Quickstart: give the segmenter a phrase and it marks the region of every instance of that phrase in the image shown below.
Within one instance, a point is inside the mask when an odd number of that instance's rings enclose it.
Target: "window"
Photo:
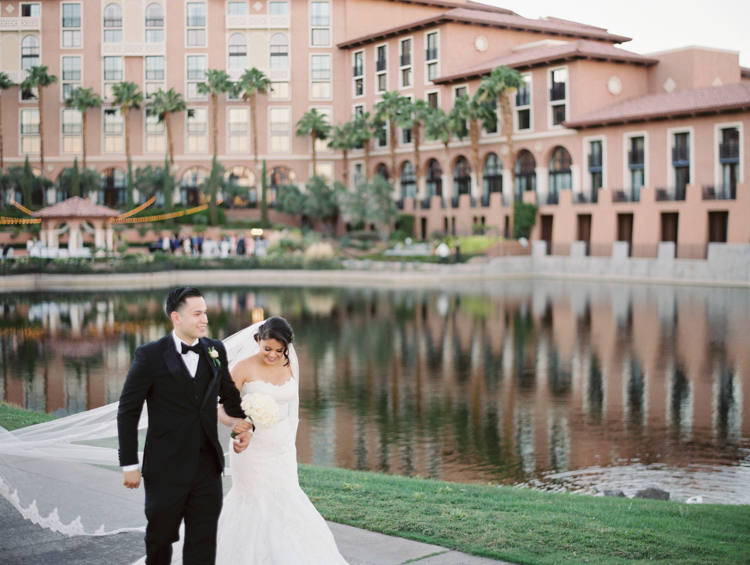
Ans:
[[[103,26],[104,30],[103,41],[106,43],[117,43],[122,42],[122,8],[117,4],[113,3],[106,6],[103,13]]]
[[[228,127],[229,141],[228,146],[230,152],[247,152],[249,147],[248,141],[249,123],[249,108],[233,108],[228,108]]]
[[[36,108],[21,110],[21,152],[27,154],[40,152],[39,119],[39,110]]]
[[[428,162],[426,172],[426,193],[427,198],[431,198],[433,196],[442,196],[442,169],[438,160],[433,159]]]
[[[468,87],[464,86],[459,86],[461,87],[456,87],[454,90],[454,99],[460,98],[460,97],[464,96],[468,96]]]
[[[630,145],[628,153],[628,166],[630,174],[630,181],[631,193],[633,201],[640,201],[640,191],[645,182],[645,138],[642,136],[630,137]]]
[[[738,127],[730,127],[721,129],[721,142],[719,148],[719,159],[721,167],[722,181],[722,191],[725,198],[735,198],[736,192],[736,187],[740,177],[740,133]]]
[[[311,99],[331,99],[331,55],[311,55]]]
[[[229,40],[229,69],[247,69],[247,39],[243,33],[234,33]]]
[[[270,152],[285,152],[289,151],[291,145],[290,140],[291,127],[290,112],[290,108],[271,107],[269,111],[270,119]]]
[[[684,196],[687,184],[690,183],[690,134],[687,132],[674,133],[674,144],[672,148],[672,164],[674,169],[675,189],[675,196],[677,200],[684,200]]]
[[[376,47],[376,76],[377,92],[382,93],[387,91],[387,45],[381,45]]]
[[[187,130],[187,152],[205,152],[207,148],[207,112],[206,108],[192,108],[187,110],[187,118],[186,122]]]
[[[227,3],[228,16],[242,16],[247,15],[247,3],[243,1],[231,1]]]
[[[123,151],[124,146],[123,142],[124,122],[123,117],[119,109],[108,109],[104,109],[103,116],[104,144],[104,152],[111,153],[119,153]]]
[[[426,34],[426,54],[425,58],[426,62],[426,74],[428,82],[432,82],[438,75],[438,32],[433,32]]]
[[[471,169],[468,161],[465,156],[460,156],[457,160],[454,169],[454,195],[470,194],[471,184]]]
[[[484,186],[484,195],[496,192],[502,192],[503,181],[502,170],[503,172],[502,162],[495,153],[489,153],[486,159],[483,172]]]
[[[515,102],[516,110],[516,131],[523,131],[531,129],[531,104],[532,78],[530,74],[522,76],[523,84],[517,89]]]
[[[497,101],[494,99],[488,102],[489,106],[493,109],[493,112],[490,119],[483,121],[482,126],[483,131],[487,134],[494,134],[498,133],[498,122]]]
[[[401,88],[407,88],[412,86],[412,70],[411,66],[412,62],[412,39],[408,38],[400,41],[400,84]]]
[[[281,33],[276,33],[271,37],[270,44],[270,67],[273,69],[287,69],[289,65],[288,50],[288,40],[286,35]]]
[[[187,2],[187,46],[192,47],[204,47],[206,44],[206,6],[204,2]]]
[[[558,204],[559,191],[572,188],[571,158],[569,153],[564,147],[557,147],[552,153],[549,164],[549,181],[548,204]]]
[[[427,94],[427,98],[428,106],[433,109],[437,109],[439,106],[439,93],[437,92],[431,92]]]
[[[290,86],[289,82],[273,82],[269,91],[269,98],[272,100],[290,100]]]
[[[288,2],[284,1],[270,1],[269,4],[269,11],[270,15],[281,15],[285,16],[288,15]]]
[[[310,3],[311,11],[311,46],[330,46],[330,2],[317,2],[315,1]]]
[[[21,17],[26,18],[37,18],[41,15],[39,3],[34,3],[30,4],[21,4]]]
[[[74,48],[81,47],[81,4],[77,3],[62,3],[62,43],[64,48]]]
[[[183,174],[180,182],[181,188],[181,199],[184,204],[192,206],[198,204],[200,200],[200,190],[208,176],[208,172],[204,169],[197,167],[192,167]]]
[[[356,119],[356,117],[360,117],[364,115],[364,106],[362,105],[357,105],[355,106],[354,107],[353,115]]]
[[[163,56],[147,56],[145,59],[145,73],[146,77],[145,90],[145,94],[147,98],[151,96],[161,88],[164,89],[165,71],[165,61]]]
[[[536,191],[536,186],[535,159],[529,150],[522,150],[519,154],[515,164],[515,200],[519,201],[523,201],[523,193],[527,191]]]
[[[21,60],[21,66],[22,70],[30,70],[32,67],[40,65],[40,42],[38,37],[33,35],[27,35],[22,39]]]
[[[67,99],[71,94],[74,89],[81,86],[81,56],[64,56],[62,59],[62,74],[61,78],[62,86],[62,96],[63,100]]]
[[[384,121],[383,123],[377,123],[375,132],[376,144],[378,148],[382,148],[388,146],[388,130],[387,125]]]
[[[594,140],[589,142],[588,166],[590,177],[590,184],[593,198],[596,199],[599,190],[603,185],[603,163],[602,140]]]
[[[325,122],[330,125],[332,122],[332,109],[329,107],[316,107],[315,109]],[[331,152],[332,150],[328,145],[328,140],[316,139],[315,144],[315,149],[318,154],[325,152]],[[320,170],[318,168],[314,174],[320,174]]]
[[[118,56],[108,56],[103,58],[104,99],[111,99],[113,96],[112,89],[113,85],[122,81],[123,79],[123,58]]]
[[[353,57],[354,59],[353,73],[354,81],[354,97],[364,96],[364,51],[359,51],[354,53]]]
[[[566,119],[567,82],[567,68],[551,70],[550,75],[550,80],[551,84],[549,101],[550,99],[551,121],[552,126],[561,125]]]
[[[206,55],[187,55],[187,99],[201,99],[205,97],[199,93],[197,88],[197,84],[204,81],[206,74]]]
[[[164,151],[166,146],[165,126],[164,122],[160,122],[157,116],[150,116],[146,114],[145,117],[146,144],[146,152],[153,153],[160,153]]]
[[[401,199],[412,198],[416,198],[416,178],[414,165],[409,161],[405,161],[402,167],[401,174]]]
[[[146,42],[153,43],[160,43],[164,41],[164,22],[163,7],[157,3],[152,3],[147,6],[145,14],[145,36]]]

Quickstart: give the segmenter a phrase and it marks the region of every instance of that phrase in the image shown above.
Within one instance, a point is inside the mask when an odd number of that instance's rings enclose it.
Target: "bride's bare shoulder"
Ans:
[[[255,354],[236,363],[231,371],[232,378],[237,382],[238,381],[244,382],[253,380],[251,376],[255,371],[253,369],[257,364],[257,360],[258,354]]]

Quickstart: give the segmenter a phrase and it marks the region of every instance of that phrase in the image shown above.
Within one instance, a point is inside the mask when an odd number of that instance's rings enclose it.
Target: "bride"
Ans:
[[[299,486],[295,442],[299,418],[299,371],[297,358],[292,348],[293,330],[283,318],[273,317],[261,324],[250,342],[245,344],[241,352],[233,357],[228,343],[231,376],[243,396],[258,392],[271,396],[279,407],[278,421],[270,427],[257,426],[247,449],[239,454],[229,449],[232,487],[225,499],[219,522],[216,564],[221,565],[346,565],[324,520]],[[230,427],[232,420],[219,406],[219,420]]]

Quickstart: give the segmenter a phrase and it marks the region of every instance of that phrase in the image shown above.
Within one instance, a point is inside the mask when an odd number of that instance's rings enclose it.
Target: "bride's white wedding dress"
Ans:
[[[257,427],[248,447],[242,454],[229,450],[232,486],[225,498],[219,524],[216,565],[347,565],[339,552],[330,529],[300,487],[298,480],[295,440],[297,427],[298,379],[296,375],[280,387],[260,380],[246,383],[242,387],[242,395],[258,392],[266,393],[275,399],[279,407],[279,420],[270,428]]]

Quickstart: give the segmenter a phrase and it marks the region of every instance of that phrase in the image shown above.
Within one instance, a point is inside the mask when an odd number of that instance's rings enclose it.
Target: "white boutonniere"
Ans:
[[[219,360],[219,352],[213,347],[212,347],[208,349],[208,353],[216,367],[221,367],[221,364]]]

